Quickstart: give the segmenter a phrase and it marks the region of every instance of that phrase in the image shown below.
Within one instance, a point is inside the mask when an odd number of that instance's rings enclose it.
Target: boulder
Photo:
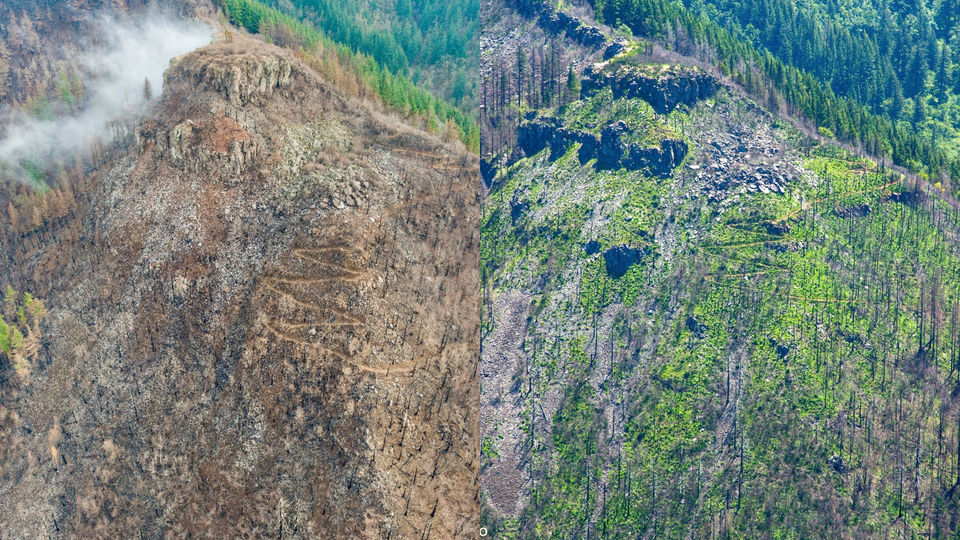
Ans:
[[[870,214],[871,208],[867,203],[849,207],[838,208],[834,212],[838,217],[845,218],[851,218],[864,217]]]
[[[628,271],[630,267],[642,260],[650,252],[645,248],[635,248],[624,245],[620,245],[609,249],[603,253],[607,274],[616,279],[621,277]]]
[[[842,474],[846,473],[849,469],[842,458],[836,454],[826,461],[833,468],[835,472]]]
[[[914,205],[924,200],[926,196],[922,191],[916,190],[906,191],[893,193],[886,197],[885,200],[909,205]]]
[[[511,217],[513,224],[519,219],[529,210],[530,206],[530,202],[527,200],[520,200],[515,197],[510,201],[511,211]]]
[[[702,338],[708,328],[707,326],[701,323],[694,317],[691,315],[686,318],[685,324],[689,331],[699,338]]]
[[[790,352],[790,348],[772,337],[768,338],[770,345],[774,348],[775,352],[781,360],[784,360]]]
[[[622,52],[627,49],[627,41],[621,38],[615,41],[609,43],[606,47],[603,54],[603,59],[608,60],[616,56]]]
[[[789,225],[785,222],[765,222],[763,225],[765,232],[770,235],[777,236],[781,236],[789,231]]]

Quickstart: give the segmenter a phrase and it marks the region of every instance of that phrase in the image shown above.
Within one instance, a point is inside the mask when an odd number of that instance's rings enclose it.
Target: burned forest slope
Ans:
[[[479,167],[477,158],[458,144],[445,143],[337,89],[291,52],[239,35],[175,59],[165,76],[163,95],[137,127],[129,147],[115,153],[86,180],[81,194],[53,221],[5,245],[0,272],[11,288],[2,315],[21,337],[0,358],[0,528],[13,536],[114,537],[208,535],[228,536],[452,538],[473,530],[479,512],[477,392]]]

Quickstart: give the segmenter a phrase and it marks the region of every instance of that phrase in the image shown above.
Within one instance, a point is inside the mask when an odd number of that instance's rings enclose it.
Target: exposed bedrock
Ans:
[[[622,161],[624,168],[631,170],[646,170],[650,175],[665,178],[670,176],[675,168],[682,162],[688,151],[688,146],[683,140],[666,139],[660,142],[660,147],[645,147],[634,143],[629,145],[627,154]]]
[[[545,31],[552,34],[558,34],[565,33],[568,38],[586,47],[598,49],[607,45],[607,38],[598,27],[585,24],[576,17],[555,9],[553,3],[542,0],[518,0],[514,5],[515,9],[522,14],[532,18],[536,17],[539,26]]]
[[[578,156],[581,165],[596,157],[596,166],[601,169],[612,169],[643,170],[652,176],[669,177],[677,166],[682,162],[688,151],[688,146],[684,141],[672,139],[661,140],[659,147],[647,147],[637,143],[625,143],[623,137],[631,131],[625,122],[619,121],[605,127],[601,132],[600,137],[586,131],[574,130],[564,127],[560,119],[548,117],[539,117],[522,123],[518,130],[518,145],[526,156],[532,156],[550,147],[550,159],[556,159],[564,154],[572,144],[581,143]]]
[[[614,70],[609,70],[593,65],[584,70],[581,91],[583,97],[589,96],[605,87],[611,87],[614,97],[640,98],[647,102],[660,114],[666,114],[680,105],[692,106],[698,101],[712,96],[718,87],[714,77],[708,73],[699,69],[687,67],[675,67],[660,73],[651,73],[635,66],[621,66]]]
[[[555,12],[543,11],[539,18],[539,24],[547,31],[556,34],[565,32],[569,38],[585,46],[593,48],[600,48],[606,44],[606,36],[596,27],[583,24],[579,19],[563,12]]]

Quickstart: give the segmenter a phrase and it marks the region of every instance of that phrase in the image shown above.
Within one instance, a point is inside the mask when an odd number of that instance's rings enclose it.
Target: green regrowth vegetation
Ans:
[[[710,537],[715,536],[804,538],[889,534],[946,537],[958,530],[960,469],[960,212],[951,198],[835,146],[820,144],[781,124],[775,131],[807,172],[791,179],[787,194],[742,192],[732,205],[708,201],[684,169],[669,179],[649,179],[637,172],[597,170],[576,160],[576,147],[552,162],[548,150],[514,163],[493,188],[484,216],[481,248],[487,294],[522,291],[533,296],[524,345],[526,382],[518,387],[530,417],[523,461],[533,480],[526,509],[515,523],[488,521],[501,537],[558,538]],[[650,116],[642,104],[581,102],[555,112],[566,121],[602,125],[609,109],[632,115],[627,122],[650,123],[654,132],[665,124],[709,117],[730,104],[718,101],[666,117]],[[607,274],[602,251],[621,244],[649,246],[652,253],[616,279]],[[551,419],[539,414],[558,393],[563,397]],[[599,240],[599,253],[587,256],[584,245]]]
[[[641,100],[614,99],[612,89],[607,87],[598,91],[587,99],[574,101],[557,109],[567,122],[567,128],[587,131],[599,136],[603,128],[616,121],[622,120],[629,126],[629,131],[622,139],[625,144],[636,143],[655,147],[664,138],[681,138],[672,127],[656,118],[656,113],[650,105]]]

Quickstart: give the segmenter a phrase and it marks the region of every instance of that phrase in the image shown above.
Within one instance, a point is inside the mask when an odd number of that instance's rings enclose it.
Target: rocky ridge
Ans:
[[[166,75],[163,98],[136,130],[135,143],[95,171],[85,205],[58,229],[44,232],[42,241],[20,244],[0,269],[14,287],[44,299],[49,312],[42,322],[42,344],[26,381],[0,385],[0,529],[14,536],[116,537],[219,534],[224,536],[453,538],[473,534],[478,516],[478,444],[476,364],[479,322],[477,231],[480,186],[477,158],[342,94],[289,52],[241,36],[178,58]]]
[[[711,97],[719,86],[714,76],[700,69],[686,66],[674,66],[662,67],[656,71],[649,68],[627,65],[619,65],[611,68],[602,63],[589,66],[584,70],[582,84],[581,94],[586,97],[605,87],[610,87],[615,98],[640,98],[647,102],[660,114],[666,114],[681,105],[691,106],[701,100]]]
[[[583,46],[594,49],[599,49],[607,46],[607,39],[603,32],[598,27],[586,24],[578,18],[555,8],[554,4],[543,0],[520,0],[514,4],[517,11],[528,17],[535,18],[538,24],[545,32],[555,35],[564,34],[570,39]]]
[[[572,144],[580,144],[578,159],[582,165],[595,158],[597,168],[612,169],[642,170],[652,175],[665,178],[671,175],[673,170],[682,162],[688,151],[688,145],[683,140],[667,139],[661,141],[659,147],[649,147],[636,143],[624,143],[621,138],[630,130],[623,121],[612,123],[603,129],[600,136],[581,130],[569,129],[563,126],[560,119],[549,117],[534,117],[519,125],[517,143],[526,156],[532,156],[546,148],[550,148],[552,160],[561,157]]]

